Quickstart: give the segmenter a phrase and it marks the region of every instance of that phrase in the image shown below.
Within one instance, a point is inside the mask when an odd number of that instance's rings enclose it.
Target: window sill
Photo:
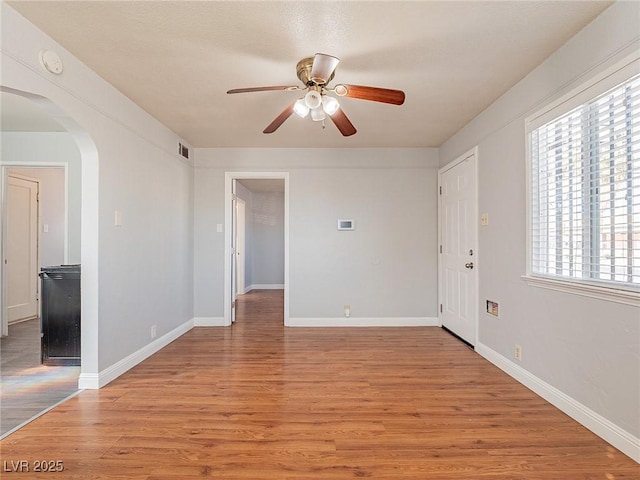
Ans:
[[[520,277],[530,286],[541,288],[549,289],[566,293],[574,294],[622,304],[640,307],[640,292],[600,286],[588,284],[528,275]]]

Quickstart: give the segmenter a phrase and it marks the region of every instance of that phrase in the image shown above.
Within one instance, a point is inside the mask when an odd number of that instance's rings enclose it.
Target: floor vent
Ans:
[[[187,159],[189,158],[189,148],[181,143],[182,142],[178,142],[178,153],[182,156]]]

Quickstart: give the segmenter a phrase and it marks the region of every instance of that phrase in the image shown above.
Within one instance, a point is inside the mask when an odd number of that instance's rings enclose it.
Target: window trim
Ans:
[[[622,304],[640,307],[640,291],[621,289],[618,285],[604,286],[605,281],[597,284],[582,280],[572,280],[559,277],[555,278],[535,274],[528,274],[521,277],[524,282],[530,286],[547,289],[609,301]]]
[[[572,109],[585,103],[628,79],[640,71],[640,52],[636,51],[602,71],[569,92],[550,102],[526,118],[524,122],[525,132],[525,183],[526,205],[526,274],[521,277],[527,285],[595,298],[635,306],[640,306],[640,289],[632,285],[604,281],[595,281],[541,274],[532,271],[532,213],[533,209],[532,200],[532,153],[531,148],[532,132],[544,124],[568,112]]]

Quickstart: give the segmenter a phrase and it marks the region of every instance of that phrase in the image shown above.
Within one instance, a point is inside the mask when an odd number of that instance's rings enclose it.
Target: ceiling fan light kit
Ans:
[[[228,94],[268,91],[292,91],[307,90],[305,96],[297,100],[285,108],[265,129],[263,133],[268,134],[274,132],[294,113],[303,118],[310,114],[312,121],[323,121],[328,115],[344,137],[354,135],[357,131],[342,109],[337,99],[325,94],[329,91],[340,97],[360,99],[396,105],[403,105],[406,96],[403,91],[376,87],[339,84],[332,89],[326,85],[335,77],[335,70],[339,62],[339,58],[326,54],[318,53],[313,57],[308,57],[300,60],[296,66],[297,76],[305,87],[293,86],[271,86],[234,89],[227,91]]]
[[[333,97],[328,96],[324,95],[323,98],[322,107],[326,114],[331,115],[332,115],[337,111],[340,106],[338,100]]]
[[[322,96],[320,92],[312,89],[305,95],[304,100],[309,109],[313,110],[319,108],[322,103]]]
[[[309,113],[310,109],[303,98],[299,99],[295,103],[293,108],[295,113],[302,118],[305,118]]]
[[[322,121],[326,118],[326,114],[322,108],[315,108],[310,111],[312,121]]]

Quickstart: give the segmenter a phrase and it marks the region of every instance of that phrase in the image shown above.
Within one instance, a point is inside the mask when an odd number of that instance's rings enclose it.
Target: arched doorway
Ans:
[[[97,222],[98,190],[98,158],[97,149],[89,134],[80,127],[75,120],[47,98],[27,92],[0,86],[1,95],[15,97],[16,102],[2,102],[3,126],[3,136],[10,116],[20,112],[10,111],[12,105],[24,104],[41,115],[41,119],[52,125],[60,125],[59,131],[75,149],[81,171],[75,173],[64,160],[57,159],[52,162],[43,155],[40,159],[32,157],[28,160],[12,154],[8,149],[11,142],[3,143],[3,154],[0,161],[0,216],[2,220],[2,234],[0,238],[0,276],[2,280],[0,291],[0,325],[3,335],[8,334],[7,295],[7,268],[5,263],[8,244],[6,233],[7,181],[10,171],[17,168],[28,169],[59,167],[65,169],[66,181],[66,229],[64,262],[69,263],[80,263],[82,267],[81,294],[81,365],[76,388],[96,388],[94,379],[98,377],[98,226]],[[23,124],[30,120],[22,118],[23,126],[17,130],[30,130]],[[23,131],[22,139],[36,138]],[[39,144],[47,152],[46,141]],[[43,225],[39,225],[39,231],[43,231]],[[44,127],[33,127],[35,131]],[[18,141],[14,135],[13,144]],[[49,150],[52,154],[57,147]]]

